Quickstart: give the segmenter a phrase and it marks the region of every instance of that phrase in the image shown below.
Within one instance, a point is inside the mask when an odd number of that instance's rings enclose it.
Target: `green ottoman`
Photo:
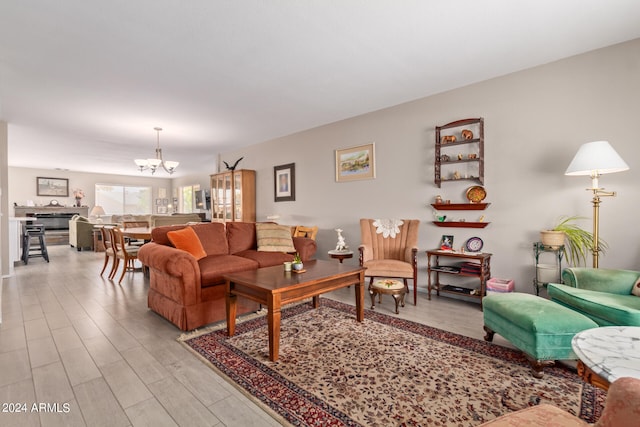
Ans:
[[[552,366],[555,360],[561,360],[578,359],[572,350],[571,341],[575,334],[584,330],[599,327],[596,323],[587,317],[561,305],[543,298],[524,293],[505,293],[503,294],[493,294],[483,298],[484,328],[486,332],[485,341],[492,341],[494,333],[498,333],[526,354],[532,365],[532,374],[537,378],[542,378],[544,366]]]

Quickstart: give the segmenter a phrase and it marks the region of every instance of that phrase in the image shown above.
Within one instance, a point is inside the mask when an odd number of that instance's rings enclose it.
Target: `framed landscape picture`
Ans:
[[[41,177],[37,177],[37,196],[46,196],[67,197],[69,196],[68,183],[68,179],[58,178]]]
[[[344,149],[337,149],[335,154],[336,182],[342,182],[375,178],[375,147],[373,143]]]
[[[295,163],[291,163],[274,167],[274,202],[287,201],[295,201]]]

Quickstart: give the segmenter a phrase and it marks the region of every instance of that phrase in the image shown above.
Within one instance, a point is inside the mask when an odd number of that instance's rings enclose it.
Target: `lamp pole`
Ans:
[[[599,268],[599,254],[600,250],[599,243],[599,209],[601,201],[600,197],[615,197],[617,192],[607,192],[602,189],[598,188],[587,189],[593,192],[593,197],[592,201],[593,207],[593,245],[592,249],[593,259],[593,268]],[[597,177],[595,182],[597,183]]]

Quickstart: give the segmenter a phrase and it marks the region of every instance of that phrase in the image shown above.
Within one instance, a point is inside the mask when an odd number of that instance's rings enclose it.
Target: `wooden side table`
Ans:
[[[353,251],[341,251],[331,250],[327,252],[332,259],[338,259],[340,263],[344,263],[343,262],[344,259],[348,259],[353,257]]]

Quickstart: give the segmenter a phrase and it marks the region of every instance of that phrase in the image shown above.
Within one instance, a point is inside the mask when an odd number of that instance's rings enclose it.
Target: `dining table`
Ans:
[[[143,240],[147,242],[151,241],[151,233],[154,227],[136,227],[128,228],[120,227],[119,229],[123,236],[133,239]]]

